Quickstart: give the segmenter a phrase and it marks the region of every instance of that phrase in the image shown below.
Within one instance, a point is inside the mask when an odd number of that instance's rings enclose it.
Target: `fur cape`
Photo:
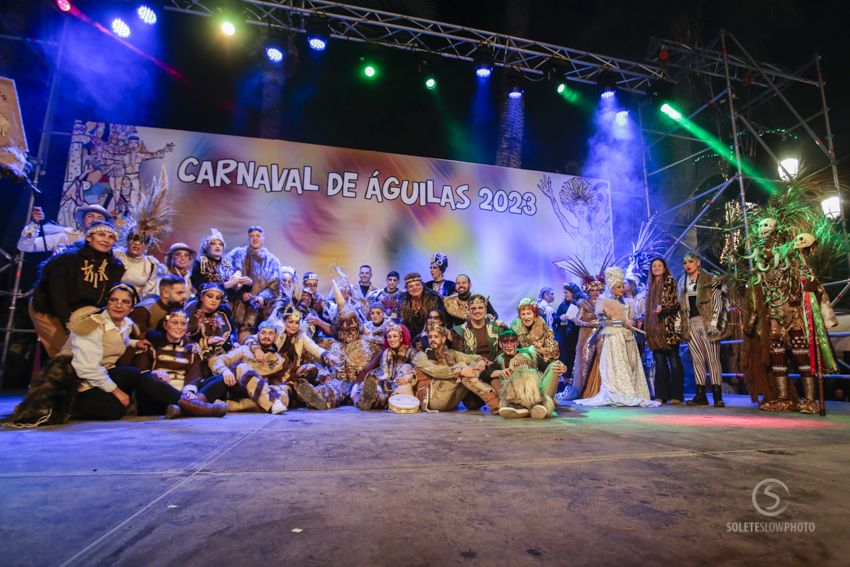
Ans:
[[[71,409],[75,400],[79,386],[81,382],[71,364],[72,357],[68,355],[58,355],[47,362],[39,375],[38,385],[29,389],[23,401],[16,406],[11,416],[3,420],[9,425],[23,427],[36,427],[42,425],[53,425],[65,423],[71,417]]]

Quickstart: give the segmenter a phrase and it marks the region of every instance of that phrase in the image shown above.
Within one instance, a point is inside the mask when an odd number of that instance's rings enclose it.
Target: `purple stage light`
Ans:
[[[140,20],[145,24],[152,25],[156,23],[158,18],[156,13],[150,6],[143,4],[137,8],[136,12]]]
[[[115,35],[121,38],[126,38],[130,36],[131,32],[130,28],[125,21],[120,18],[114,18],[111,23],[111,29]]]
[[[56,6],[63,12],[68,12],[71,10],[72,6],[69,0],[56,0]]]

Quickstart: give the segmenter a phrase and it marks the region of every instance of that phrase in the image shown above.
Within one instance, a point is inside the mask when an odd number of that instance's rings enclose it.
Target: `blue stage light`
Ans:
[[[266,47],[266,55],[269,61],[273,63],[280,63],[284,58],[284,53],[280,48],[272,46]]]
[[[474,60],[476,76],[480,78],[489,78],[492,74],[494,63],[494,55],[492,49],[488,48],[480,48],[475,51],[473,59]]]
[[[612,99],[615,95],[616,94],[614,90],[605,90],[600,95],[602,99]]]
[[[629,117],[629,113],[628,109],[623,111],[616,112],[615,119],[615,124],[618,126],[625,126],[628,122]]]
[[[126,38],[130,36],[131,32],[130,28],[125,21],[120,18],[114,18],[111,23],[111,29],[115,35],[122,38]]]
[[[308,44],[310,48],[316,51],[323,51],[327,46],[326,40],[317,37],[313,37],[308,39]]]
[[[518,99],[522,97],[523,95],[523,90],[519,87],[516,86],[512,87],[508,94],[508,97],[512,99]]]
[[[140,20],[144,23],[150,25],[154,25],[157,21],[157,13],[150,6],[143,4],[137,7],[136,12]]]
[[[323,51],[326,49],[330,36],[331,31],[327,20],[323,18],[311,18],[306,21],[305,28],[308,44],[310,48],[316,51]]]

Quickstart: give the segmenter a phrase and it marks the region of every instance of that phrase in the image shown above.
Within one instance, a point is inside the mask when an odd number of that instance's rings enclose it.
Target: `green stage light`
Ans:
[[[437,86],[437,81],[435,77],[433,76],[428,76],[425,80],[425,87],[429,90],[434,90]]]
[[[660,110],[665,114],[676,121],[680,121],[682,118],[682,114],[667,103],[665,103],[661,106]]]
[[[668,103],[664,103],[660,108],[661,112],[676,122],[695,137],[708,146],[719,156],[737,168],[738,162],[735,155],[734,149],[692,121]],[[741,160],[740,168],[744,175],[751,178],[754,182],[772,194],[776,189],[773,184],[767,181],[764,176],[758,174],[748,162]]]
[[[380,68],[376,60],[373,56],[362,56],[359,58],[360,72],[363,78],[367,80],[373,80],[378,78],[380,74]]]

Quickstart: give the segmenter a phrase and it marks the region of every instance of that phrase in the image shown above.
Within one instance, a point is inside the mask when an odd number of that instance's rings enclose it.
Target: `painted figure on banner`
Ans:
[[[76,121],[73,129],[70,149],[58,219],[60,225],[71,226],[75,210],[87,204],[100,204],[115,215],[125,214],[132,205],[137,205],[142,199],[145,189],[141,182],[141,165],[147,160],[160,160],[174,150],[174,143],[168,142],[160,149],[153,151],[149,150],[139,135],[135,126]]]
[[[548,198],[557,217],[564,230],[574,242],[576,247],[573,254],[587,264],[600,264],[608,253],[613,250],[613,236],[610,188],[608,182],[569,176],[557,191],[553,187],[552,178],[544,174],[538,182],[538,189]]]

